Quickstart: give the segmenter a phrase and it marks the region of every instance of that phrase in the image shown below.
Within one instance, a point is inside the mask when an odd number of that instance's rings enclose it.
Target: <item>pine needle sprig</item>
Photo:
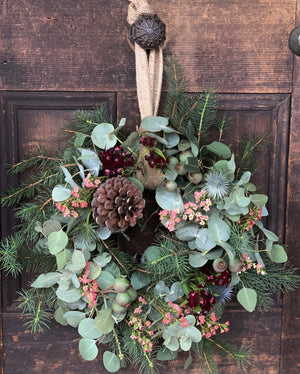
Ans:
[[[253,137],[242,140],[240,144],[238,155],[236,158],[236,176],[237,180],[245,171],[255,172],[257,168],[257,164],[255,160],[256,151],[257,152],[265,147],[268,144],[267,137],[268,136],[258,137],[253,136]]]
[[[34,167],[38,169],[51,169],[56,166],[57,166],[62,162],[61,158],[57,157],[50,157],[48,156],[43,148],[39,146],[37,151],[35,153],[27,155],[27,157],[23,160],[15,164],[11,165],[8,169],[8,173],[16,175],[17,174],[23,173],[25,171]]]
[[[167,94],[165,103],[164,108],[164,113],[165,117],[169,118],[170,123],[173,127],[179,131],[181,131],[181,126],[185,124],[183,124],[183,118],[185,117],[185,113],[189,112],[190,109],[189,100],[186,94],[187,89],[187,85],[185,79],[185,75],[183,70],[177,59],[173,58],[168,58],[168,62],[165,69],[167,77]]]
[[[144,352],[142,346],[135,340],[130,337],[132,333],[131,329],[124,323],[121,324],[123,325],[119,327],[122,328],[122,345],[127,357],[130,357],[130,362],[139,367],[138,374],[157,374],[159,373],[157,360],[153,358],[155,352]]]
[[[0,244],[0,250],[1,270],[4,270],[8,274],[12,275],[14,277],[21,273],[23,268],[19,260],[18,255],[19,250],[23,247],[25,237],[18,232],[18,233],[9,236],[3,239]]]
[[[239,347],[231,344],[218,337],[214,337],[209,339],[205,339],[204,348],[205,351],[207,345],[210,344],[212,345],[212,350],[214,350],[216,354],[218,354],[225,358],[234,360],[241,371],[247,373],[247,366],[253,366],[253,347],[243,344]]]
[[[38,290],[40,289],[31,288],[27,290],[23,290],[19,292],[19,297],[17,301],[19,302],[18,306],[22,311],[22,313],[27,321],[25,324],[30,329],[32,333],[43,332],[45,328],[49,329],[51,327],[49,325],[50,321],[53,317],[52,309],[56,300],[56,296],[53,288]]]
[[[157,244],[151,248],[151,254],[145,257],[144,268],[148,271],[153,274],[153,278],[158,281],[166,278],[168,278],[171,274],[172,278],[176,278],[185,279],[188,275],[190,273],[191,269],[189,262],[189,255],[190,251],[187,245],[174,239],[173,237],[166,234],[163,234],[158,237]]]
[[[219,131],[219,136],[218,141],[221,142],[222,142],[224,134],[228,132],[232,125],[231,121],[229,121],[226,115],[222,115],[224,116],[221,118],[217,118],[216,122],[215,123],[215,127],[217,127]]]
[[[272,262],[267,258],[262,258],[265,264],[266,270],[266,275],[258,274],[255,270],[251,269],[247,271],[240,274],[241,282],[238,286],[238,288],[245,287],[252,288],[257,292],[258,298],[258,305],[261,309],[266,310],[273,304],[273,300],[271,295],[278,291],[284,292],[285,291],[293,291],[299,286],[300,282],[300,276],[296,274],[297,269],[293,267],[288,267],[287,263],[283,264],[277,264]]]

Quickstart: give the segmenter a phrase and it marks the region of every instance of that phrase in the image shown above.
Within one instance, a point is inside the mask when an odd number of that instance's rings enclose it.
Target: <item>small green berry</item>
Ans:
[[[127,278],[121,277],[114,279],[113,287],[115,291],[120,292],[124,292],[128,290],[131,287],[130,282]]]
[[[167,180],[163,183],[163,187],[164,187],[166,191],[171,192],[173,192],[177,190],[177,183],[174,181]]]
[[[127,293],[130,295],[131,301],[132,302],[136,299],[138,295],[135,289],[133,288],[131,288],[127,290]]]
[[[129,293],[127,292],[121,292],[123,293],[118,293],[115,300],[118,305],[127,308],[131,303],[131,297]]]
[[[126,312],[127,310],[128,309],[119,305],[114,301],[112,304],[112,309],[115,313],[120,314],[122,314]]]

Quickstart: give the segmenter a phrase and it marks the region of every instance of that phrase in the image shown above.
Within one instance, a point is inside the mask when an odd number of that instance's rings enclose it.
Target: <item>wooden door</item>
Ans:
[[[228,112],[234,125],[228,137],[230,144],[237,144],[245,133],[270,135],[270,143],[259,156],[260,169],[255,178],[262,191],[270,196],[268,207],[271,214],[269,225],[286,243],[291,263],[300,268],[298,229],[300,181],[299,159],[300,107],[300,69],[299,58],[292,55],[288,48],[289,33],[300,21],[300,0],[176,0],[170,1],[148,0],[167,26],[167,43],[164,52],[165,56],[176,55],[185,69],[190,92],[201,91],[203,87],[215,87],[220,93],[219,113]],[[0,4],[0,82],[1,114],[1,190],[16,180],[6,175],[4,164],[18,161],[40,143],[51,153],[63,148],[64,140],[58,130],[64,121],[68,121],[75,109],[89,109],[103,104],[115,118],[126,117],[131,131],[139,122],[135,83],[134,54],[127,39],[128,27],[126,20],[128,2],[124,0],[16,0],[12,1],[2,0]],[[78,334],[73,329],[59,326],[53,322],[53,329],[35,337],[23,326],[24,319],[16,307],[16,292],[29,281],[26,275],[15,280],[2,274],[1,333],[1,366],[3,374],[72,374],[91,371],[105,373],[100,358],[92,362],[85,362],[78,354]],[[252,343],[256,351],[256,367],[248,368],[250,374],[295,374],[300,372],[300,290],[282,297],[279,293],[275,298],[274,305],[268,313],[259,312],[249,313],[234,303],[230,304],[226,313],[232,324],[228,340],[237,344]],[[13,212],[1,209],[1,233],[3,237],[13,229]],[[163,369],[161,373],[182,373],[184,358]],[[239,373],[238,369],[227,362],[220,362],[220,374]],[[201,373],[195,362],[189,369],[189,373]],[[137,368],[129,368],[126,372],[137,373]]]

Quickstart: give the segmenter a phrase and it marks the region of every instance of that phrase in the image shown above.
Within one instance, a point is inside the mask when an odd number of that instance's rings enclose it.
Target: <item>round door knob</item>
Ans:
[[[289,47],[293,53],[297,55],[298,56],[300,56],[300,25],[293,29],[291,33],[290,32],[289,43]]]
[[[154,49],[162,45],[166,38],[166,26],[156,14],[141,14],[135,21],[131,26],[129,32],[129,38],[132,43],[136,42],[141,48],[146,49]]]

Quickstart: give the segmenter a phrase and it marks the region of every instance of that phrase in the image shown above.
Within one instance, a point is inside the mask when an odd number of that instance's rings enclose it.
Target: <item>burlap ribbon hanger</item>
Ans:
[[[135,43],[134,47],[135,51],[136,75],[137,94],[141,120],[148,116],[156,116],[157,114],[160,100],[163,72],[163,53],[161,47],[147,51]],[[151,169],[143,156],[138,164],[138,168],[136,176],[144,185],[146,189],[154,190],[163,179],[164,177],[160,169]],[[141,14],[154,14],[147,0],[129,0],[130,2],[128,10],[128,22],[131,26]],[[141,155],[145,152],[145,148],[141,144],[140,155]],[[138,130],[140,136],[145,130],[140,126]]]

